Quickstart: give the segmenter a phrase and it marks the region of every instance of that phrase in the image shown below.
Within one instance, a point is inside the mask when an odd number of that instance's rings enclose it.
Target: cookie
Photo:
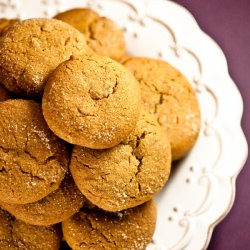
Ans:
[[[140,120],[138,122],[135,129],[128,138],[115,147],[104,150],[96,150],[83,147],[75,146],[72,153],[70,167],[71,172],[76,184],[85,197],[98,207],[108,211],[118,211],[137,206],[151,199],[165,184],[169,176],[171,168],[171,148],[167,136],[152,116],[142,111]]]
[[[3,87],[0,83],[0,102],[3,101],[10,99],[11,97],[10,93],[7,91],[5,87]]]
[[[86,199],[81,193],[76,186],[70,174],[67,174],[65,178],[62,182],[59,188],[47,196],[37,202],[20,205],[21,204],[14,204],[0,203],[2,207],[13,215],[18,219],[23,221],[29,224],[35,225],[46,226],[58,223],[62,221],[67,219],[80,210],[80,209],[85,203]]]
[[[199,104],[194,90],[184,75],[168,63],[161,60],[146,58],[130,58],[125,61],[124,64],[135,76],[138,80],[140,84],[142,93],[142,98],[144,106],[150,113],[155,115],[160,124],[168,134],[172,149],[172,156],[173,160],[177,160],[183,157],[188,153],[195,143],[199,134],[201,123],[201,117]]]
[[[75,250],[82,249],[94,250],[98,249],[113,250],[119,249],[140,250],[144,250],[151,241],[155,228],[157,213],[155,204],[152,200],[142,205],[117,213],[106,213],[99,210],[82,210],[69,219],[63,222],[62,223],[63,234],[65,239],[71,248]]]
[[[2,31],[3,33],[5,29],[9,27],[7,26],[9,26],[19,21],[17,20],[19,19],[14,19],[0,18],[0,36],[2,33]]]
[[[62,62],[70,58],[71,54],[88,53],[91,51],[87,45],[84,35],[71,26],[59,20],[42,18],[35,18],[18,22],[8,27],[8,29],[4,32],[0,38],[0,82],[4,84],[6,88],[15,93],[24,96],[32,97],[37,96],[41,96],[43,91],[46,80],[49,74]]]
[[[99,16],[99,14],[94,11],[90,9],[79,9],[73,9],[57,14],[54,18],[58,19],[70,24],[81,32],[85,35],[87,39],[87,43],[92,50],[96,53],[102,55],[110,57],[115,60],[119,60],[123,56],[125,52],[125,40],[124,35],[122,30],[115,22],[108,18]]]
[[[70,9],[63,12],[61,12],[54,16],[53,18],[60,20],[69,24],[76,28],[78,30],[85,35],[87,39],[91,37],[91,32],[92,32],[90,28],[91,24],[100,18],[99,14],[93,10],[92,9],[84,8],[73,8],[75,9]]]
[[[129,135],[134,128],[139,116],[141,102],[140,89],[139,84],[132,74],[127,69],[117,62],[107,57],[98,55],[91,55],[89,56],[74,57],[58,66],[55,71],[51,74],[46,85],[42,101],[43,114],[51,130],[59,137],[70,143],[96,149],[108,148],[116,145]]]
[[[0,208],[0,250],[18,250],[22,249],[33,250],[42,250],[46,249],[53,250],[58,250],[60,245],[62,234],[60,229],[58,225],[56,226],[49,226],[47,227],[30,225],[16,219],[12,216],[6,211],[5,211]]]
[[[68,169],[69,157],[68,148],[66,144],[55,136],[48,127],[43,117],[40,104],[30,100],[15,99],[11,99],[0,103],[0,193],[0,201],[8,203],[19,204],[31,203],[43,198],[58,188]]]

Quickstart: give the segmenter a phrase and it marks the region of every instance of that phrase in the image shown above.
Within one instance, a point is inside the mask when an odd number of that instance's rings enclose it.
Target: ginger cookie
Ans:
[[[119,60],[123,56],[125,52],[125,40],[123,32],[121,28],[112,20],[106,17],[102,17],[94,11],[90,9],[85,8],[81,9],[80,8],[76,9],[71,9],[61,13],[57,14],[54,18],[58,19],[70,24],[81,32],[86,36],[87,42],[89,46],[95,53],[106,56],[110,57],[115,60]]]
[[[62,182],[59,188],[47,196],[37,202],[25,204],[14,204],[0,203],[2,207],[13,215],[18,219],[30,224],[44,226],[55,224],[67,219],[80,210],[80,209],[85,203],[86,199],[81,193],[76,186],[70,174],[67,174],[65,178]]]
[[[191,85],[182,73],[166,62],[161,60],[146,58],[130,58],[125,61],[124,64],[135,76],[138,80],[141,87],[143,104],[150,113],[155,115],[159,123],[168,134],[172,149],[172,156],[173,160],[177,160],[186,155],[195,143],[199,134],[201,123],[201,117],[199,105],[195,92]]]
[[[16,219],[12,216],[6,211],[5,211],[0,208],[0,250],[18,250],[22,249],[33,250],[42,250],[46,249],[53,250],[58,250],[61,242],[62,234],[59,225],[53,226],[46,226],[48,227],[30,225]]]
[[[74,57],[58,66],[55,71],[51,74],[46,85],[42,101],[43,114],[47,123],[52,131],[59,137],[70,143],[91,148],[95,148],[99,149],[112,147],[120,143],[123,139],[127,137],[134,128],[139,116],[141,102],[140,89],[139,84],[130,71],[117,62],[107,57],[98,55],[90,55],[88,56]]]
[[[5,90],[7,89],[0,84],[0,102],[3,101],[10,99],[11,97],[10,92],[9,94],[8,90]]]
[[[151,199],[164,185],[169,177],[171,166],[171,148],[166,134],[157,123],[154,117],[145,112],[141,112],[141,117],[136,126],[135,130],[131,133],[129,137],[118,145],[112,148],[103,150],[98,150],[75,146],[72,153],[70,167],[71,172],[77,186],[87,199],[97,206],[107,211],[120,211],[143,203]]]
[[[99,210],[91,210],[83,209],[72,217],[62,223],[63,234],[65,239],[71,248],[75,250],[85,249],[92,250],[100,249],[111,250],[121,249],[138,250],[144,250],[152,239],[155,228],[157,215],[156,205],[155,205],[154,201],[150,201],[134,208],[133,208],[116,213],[110,213]]]
[[[78,30],[67,24],[59,20],[42,18],[35,18],[18,22],[8,27],[8,29],[4,32],[0,38],[0,80],[10,91],[23,96],[33,97],[42,95],[45,83],[48,76],[60,63],[70,58],[70,55],[82,53],[90,53],[91,49],[87,46],[85,37]]]
[[[11,99],[0,103],[0,193],[0,201],[8,203],[21,204],[34,202],[46,196],[58,188],[68,169],[69,159],[69,154],[67,145],[53,134],[47,125],[43,117],[40,104],[30,100],[15,99]]]
[[[82,33],[88,38],[91,37],[91,32],[90,27],[93,22],[100,18],[99,14],[93,10],[92,9],[84,8],[73,8],[75,9],[70,9],[63,12],[58,13],[54,18],[62,21],[67,23],[71,25],[81,32]]]

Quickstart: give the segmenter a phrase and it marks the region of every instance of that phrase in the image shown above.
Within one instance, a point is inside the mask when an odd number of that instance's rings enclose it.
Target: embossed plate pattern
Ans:
[[[214,227],[229,211],[234,201],[235,191],[235,180],[245,162],[247,155],[247,144],[240,125],[243,107],[242,99],[235,85],[229,76],[225,58],[220,48],[205,34],[199,28],[194,19],[186,9],[172,2],[161,0],[45,0],[35,1],[31,0],[0,0],[0,17],[18,17],[22,19],[41,16],[50,17],[58,12],[74,7],[89,7],[114,20],[123,28],[126,37],[128,53],[135,56],[147,56],[166,60],[183,72],[190,81],[197,92],[202,112],[202,128],[196,145],[187,157],[174,165],[170,180],[156,198],[158,209],[158,218],[156,230],[152,243],[148,246],[148,250],[203,249],[207,247]]]

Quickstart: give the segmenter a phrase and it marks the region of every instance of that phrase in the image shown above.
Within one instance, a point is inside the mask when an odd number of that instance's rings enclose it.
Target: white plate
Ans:
[[[205,34],[199,28],[190,13],[182,7],[170,1],[156,0],[65,0],[42,0],[38,1],[28,0],[0,0],[0,13],[2,17],[18,17],[22,19],[31,17],[52,16],[58,12],[74,7],[89,7],[114,20],[123,28],[126,36],[128,52],[135,56],[146,56],[163,59],[168,61],[184,73],[193,85],[197,93],[200,102],[202,113],[202,127],[198,141],[189,155],[175,165],[170,179],[166,186],[156,198],[158,209],[158,217],[157,226],[153,241],[147,249],[169,249],[202,249],[207,248],[214,226],[221,221],[229,211],[234,201],[235,193],[235,181],[237,176],[244,164],[247,156],[247,144],[240,125],[243,107],[242,99],[235,85],[229,76],[225,58],[220,48]]]

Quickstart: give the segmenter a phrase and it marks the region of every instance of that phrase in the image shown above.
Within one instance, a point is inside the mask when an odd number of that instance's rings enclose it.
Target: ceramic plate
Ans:
[[[235,179],[243,166],[247,156],[247,144],[240,125],[243,107],[242,99],[237,88],[229,76],[226,60],[221,50],[216,43],[200,30],[195,20],[187,10],[173,2],[161,0],[65,0],[42,0],[38,1],[28,0],[0,0],[0,16],[5,17],[18,17],[22,19],[33,17],[51,17],[58,12],[74,7],[89,7],[117,22],[123,29],[126,37],[128,53],[134,56],[146,56],[166,60],[183,72],[190,81],[197,92],[202,112],[202,126],[199,138],[195,146],[188,156],[175,164],[169,181],[156,198],[158,209],[158,218],[156,230],[152,243],[148,246],[148,250],[201,249],[207,248],[214,226],[221,221],[229,211],[234,201],[235,193]]]

